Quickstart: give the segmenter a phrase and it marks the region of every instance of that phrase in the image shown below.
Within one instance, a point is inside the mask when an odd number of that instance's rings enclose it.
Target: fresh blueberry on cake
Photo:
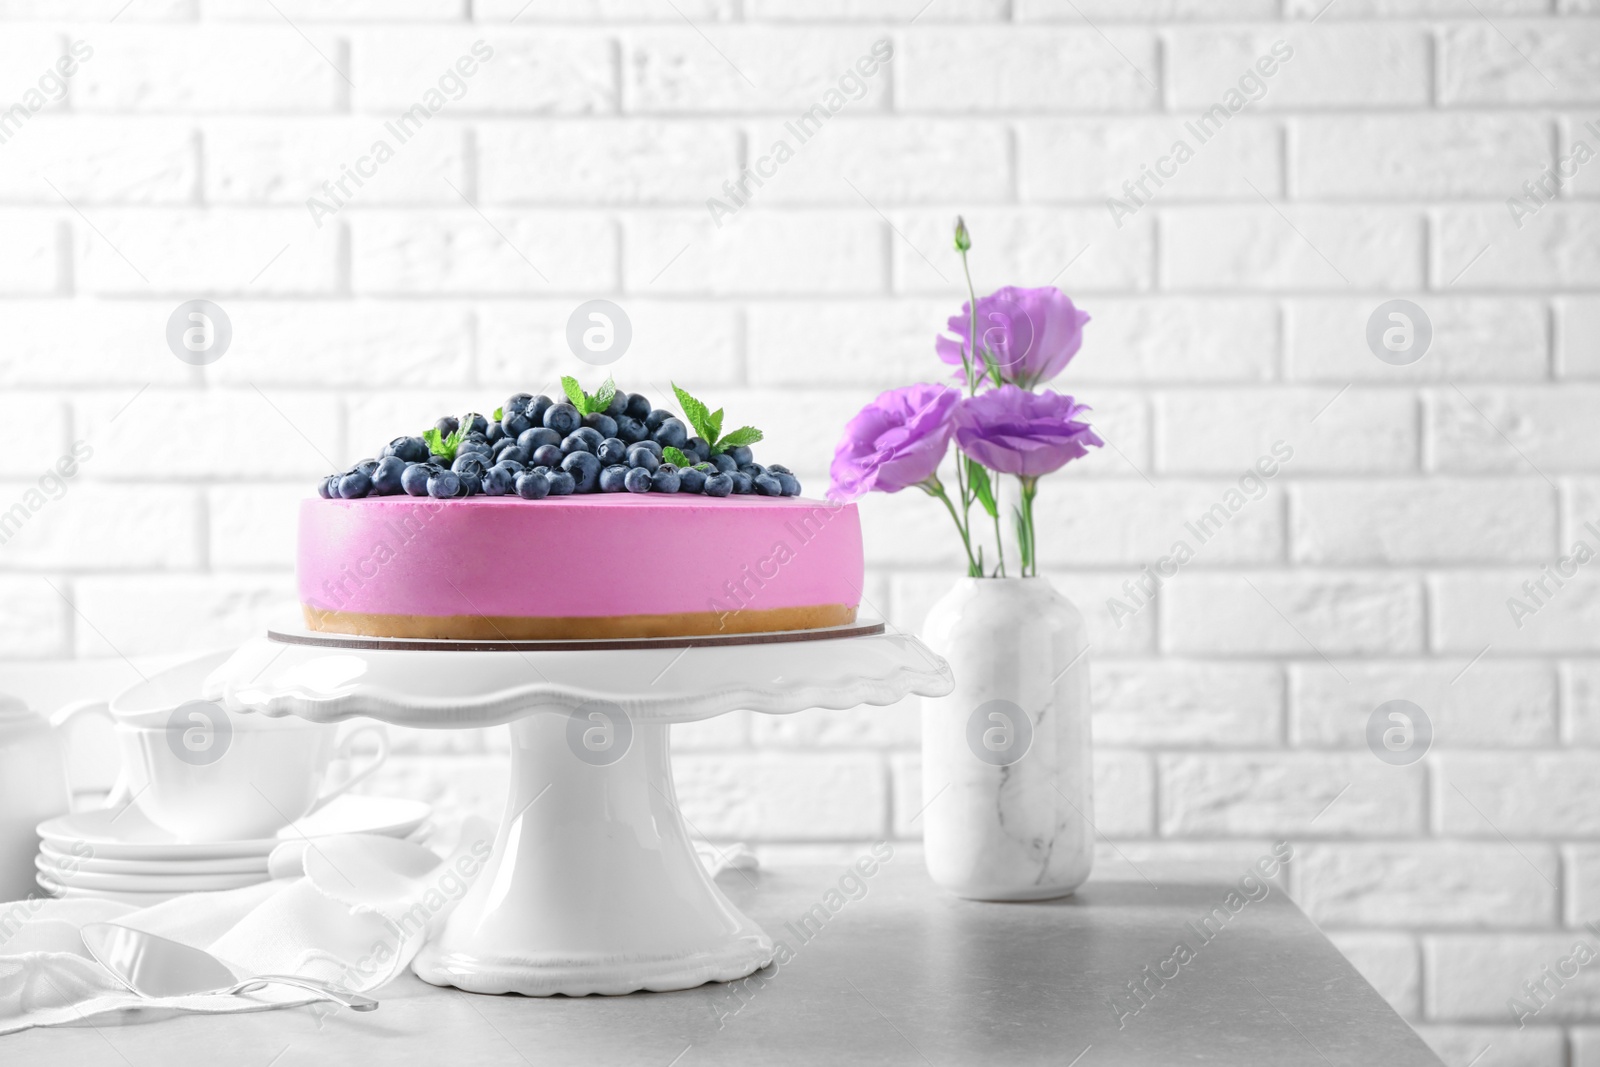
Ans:
[[[619,391],[609,379],[592,395],[565,377],[562,397],[516,393],[491,414],[444,416],[422,434],[395,437],[374,457],[322,479],[300,511],[298,573],[306,624],[314,630],[381,637],[490,640],[565,640],[769,632],[824,628],[855,621],[864,572],[856,507],[802,499],[800,482],[786,465],[757,462],[753,449],[763,434],[749,425],[724,432],[724,416],[674,384],[678,412],[656,406],[650,396]],[[591,562],[628,560],[642,565],[614,567]],[[648,566],[651,557],[671,559],[670,566]]]

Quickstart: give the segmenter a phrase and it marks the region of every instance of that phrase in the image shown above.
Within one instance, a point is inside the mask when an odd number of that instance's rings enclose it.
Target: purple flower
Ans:
[[[1082,342],[1082,328],[1091,318],[1058,289],[1051,287],[1032,289],[1005,287],[977,301],[977,321],[981,346],[989,348],[1004,380],[1028,389],[1059,374],[1078,352]],[[963,348],[970,345],[970,305],[964,302],[961,315],[949,319],[948,329],[957,336],[953,339],[942,335],[936,339],[936,352],[945,363],[961,366]],[[980,365],[973,368],[981,375],[984,368]]]
[[[852,501],[871,491],[896,492],[932,477],[946,453],[954,427],[952,418],[961,394],[945,385],[917,384],[884,392],[848,422],[831,466],[829,498],[839,501]]]
[[[1076,417],[1090,409],[1072,398],[1047,391],[1038,395],[1009,384],[961,401],[955,413],[957,447],[968,456],[992,470],[1032,478],[1054,472],[1072,460],[1085,456],[1088,447],[1104,445],[1089,425]]]

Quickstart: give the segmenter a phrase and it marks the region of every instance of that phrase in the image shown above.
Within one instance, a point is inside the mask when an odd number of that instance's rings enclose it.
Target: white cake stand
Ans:
[[[476,992],[579,995],[671,990],[743,977],[771,962],[774,942],[719,891],[696,855],[676,799],[669,757],[668,726],[743,709],[772,714],[892,703],[912,693],[941,696],[953,688],[949,667],[913,637],[885,633],[881,622],[778,634],[612,641],[498,642],[390,640],[278,630],[246,644],[208,680],[206,695],[231,709],[333,722],[361,715],[408,727],[459,728],[511,724],[512,758],[509,797],[490,860],[412,967],[423,980]]]

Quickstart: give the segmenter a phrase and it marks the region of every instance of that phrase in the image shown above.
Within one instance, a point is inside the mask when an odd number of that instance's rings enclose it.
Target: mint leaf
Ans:
[[[709,434],[703,435],[703,439],[709,443],[714,443],[720,435],[724,416],[724,411],[720,408],[710,415],[706,429],[709,430]]]
[[[594,396],[591,412],[604,412],[616,395],[617,390],[613,379],[609,376]]]
[[[716,433],[711,427],[711,416],[706,405],[672,382],[672,386],[686,419],[700,437],[710,443],[715,441]]]
[[[422,436],[429,449],[430,453],[436,455],[443,453],[445,445],[441,434],[437,427],[430,427],[423,432]]]
[[[752,445],[764,439],[764,434],[760,430],[750,426],[743,426],[731,432],[717,441],[714,447],[714,451],[724,451],[731,447]]]
[[[665,461],[681,468],[690,467],[693,463],[688,456],[679,449],[672,446],[664,446],[663,451],[663,457]]]
[[[502,407],[497,407],[493,413],[492,422],[502,422],[504,415]]]
[[[561,381],[563,390],[570,403],[580,411],[584,411],[585,395],[577,380],[570,376],[562,376]]]

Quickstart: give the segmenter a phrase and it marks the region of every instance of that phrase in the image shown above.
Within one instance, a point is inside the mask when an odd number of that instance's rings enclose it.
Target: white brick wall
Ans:
[[[1523,978],[1563,955],[1600,908],[1600,589],[1595,572],[1570,581],[1518,629],[1504,603],[1600,518],[1600,162],[1587,165],[1519,228],[1504,202],[1583,139],[1600,106],[1600,6],[1581,0],[346,0],[0,0],[0,112],[80,39],[94,54],[0,149],[0,417],[10,429],[0,500],[7,507],[76,439],[96,449],[66,490],[0,550],[0,685],[46,704],[121,682],[121,656],[167,656],[252,634],[291,597],[293,506],[317,475],[437,416],[580,370],[562,341],[570,308],[600,295],[625,305],[636,334],[618,377],[656,395],[674,378],[758,419],[815,491],[841,423],[878,389],[937,374],[930,341],[963,298],[947,232],[958,210],[973,227],[977,286],[1060,284],[1094,315],[1086,347],[1061,384],[1092,402],[1111,449],[1051,484],[1041,502],[1045,562],[1095,626],[1096,804],[1104,866],[1247,862],[1280,835],[1300,849],[1289,885],[1304,907],[1453,1066],[1600,1064],[1600,996],[1588,971],[1522,1031],[1504,1008]],[[677,732],[681,794],[697,827],[790,852],[918,833],[918,709],[902,707],[700,723]],[[956,552],[925,500],[867,501],[868,600],[911,630],[956,573]],[[1280,438],[1295,457],[1144,613],[1115,627],[1103,604]],[[380,787],[493,810],[505,780],[502,736],[407,734]],[[881,38],[896,57],[720,229],[704,205]],[[1279,39],[1295,48],[1253,102],[1120,227],[1104,206]],[[319,227],[305,207],[480,38],[496,51],[427,125]],[[223,303],[236,330],[231,352],[204,370],[174,360],[162,339],[171,308],[197,296]],[[1408,368],[1378,362],[1363,340],[1373,307],[1396,295],[1423,304],[1434,322],[1433,350]],[[1411,768],[1385,766],[1364,745],[1371,709],[1403,696],[1433,717],[1435,751]]]

